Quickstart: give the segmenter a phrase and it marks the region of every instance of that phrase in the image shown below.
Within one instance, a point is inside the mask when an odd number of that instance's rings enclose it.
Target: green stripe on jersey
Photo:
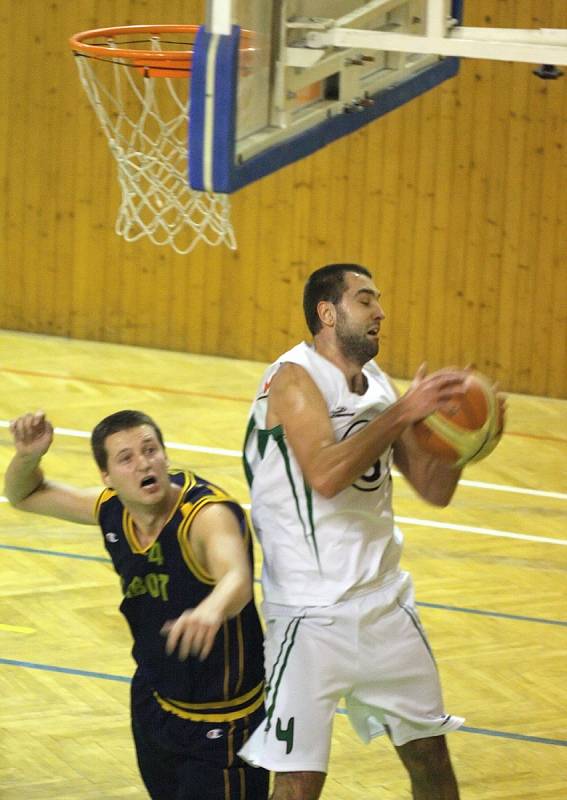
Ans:
[[[294,617],[290,622],[286,629],[283,639],[280,646],[280,650],[273,666],[272,673],[269,679],[269,684],[266,688],[267,695],[266,700],[266,723],[265,730],[269,731],[271,727],[271,723],[277,700],[278,690],[292,650],[294,645],[297,632],[299,625],[304,617]],[[274,676],[280,659],[282,659],[281,667],[274,682]],[[267,705],[268,695],[271,695],[271,703]],[[288,642],[288,633],[290,635]]]

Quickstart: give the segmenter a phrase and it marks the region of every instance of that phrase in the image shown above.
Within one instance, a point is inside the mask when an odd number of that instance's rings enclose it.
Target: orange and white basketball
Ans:
[[[464,395],[449,402],[441,409],[413,425],[413,429],[416,440],[422,449],[443,461],[460,466],[482,460],[494,450],[503,433],[503,413],[496,394],[488,378],[478,372],[468,372],[466,378]]]

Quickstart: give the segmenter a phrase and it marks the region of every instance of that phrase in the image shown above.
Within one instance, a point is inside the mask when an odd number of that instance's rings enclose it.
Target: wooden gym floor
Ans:
[[[556,800],[567,797],[567,546],[567,401],[513,395],[509,399],[508,430],[498,450],[484,463],[469,468],[451,506],[443,511],[425,506],[400,479],[396,478],[396,511],[406,538],[405,566],[413,572],[421,614],[438,659],[448,710],[467,717],[465,729],[448,737],[464,800]],[[77,800],[145,797],[136,769],[128,719],[128,681],[132,671],[128,632],[118,613],[119,589],[97,529],[17,513],[4,501],[0,505],[0,697],[0,799],[5,800]],[[219,482],[245,504],[248,498],[238,455],[250,400],[264,365],[254,363],[0,331],[0,473],[13,452],[6,421],[28,410],[45,409],[60,430],[44,465],[49,476],[87,486],[99,483],[85,436],[101,417],[121,408],[139,408],[154,416],[164,431],[173,464],[187,466]],[[355,738],[344,715],[338,713],[325,800],[402,800],[410,797],[407,780],[388,742],[380,740],[365,748]]]

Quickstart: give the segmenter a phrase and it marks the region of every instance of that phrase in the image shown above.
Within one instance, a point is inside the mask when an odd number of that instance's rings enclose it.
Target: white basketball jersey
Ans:
[[[282,425],[267,431],[266,420],[270,382],[282,363],[291,362],[304,367],[320,390],[326,403],[337,441],[359,431],[396,400],[395,392],[385,374],[371,360],[363,367],[368,386],[364,395],[352,394],[342,371],[304,342],[282,355],[264,374],[250,415],[244,448],[244,466],[251,490],[253,523],[264,553],[262,581],[265,599],[269,602],[290,605],[329,605],[347,595],[388,580],[398,572],[403,538],[393,521],[391,468],[392,452],[389,447],[366,474],[332,498],[324,498],[307,484],[285,436]]]

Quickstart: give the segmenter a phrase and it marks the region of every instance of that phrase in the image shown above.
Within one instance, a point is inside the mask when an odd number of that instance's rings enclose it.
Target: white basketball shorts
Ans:
[[[263,609],[266,626],[265,660],[266,672],[266,718],[238,754],[249,763],[275,771],[327,771],[333,722],[339,701],[343,698],[351,724],[364,742],[386,732],[397,747],[413,740],[445,734],[462,726],[464,719],[445,714],[436,664],[414,606],[411,577],[401,572],[392,582],[380,588],[353,596],[327,607],[294,607],[265,603]]]

